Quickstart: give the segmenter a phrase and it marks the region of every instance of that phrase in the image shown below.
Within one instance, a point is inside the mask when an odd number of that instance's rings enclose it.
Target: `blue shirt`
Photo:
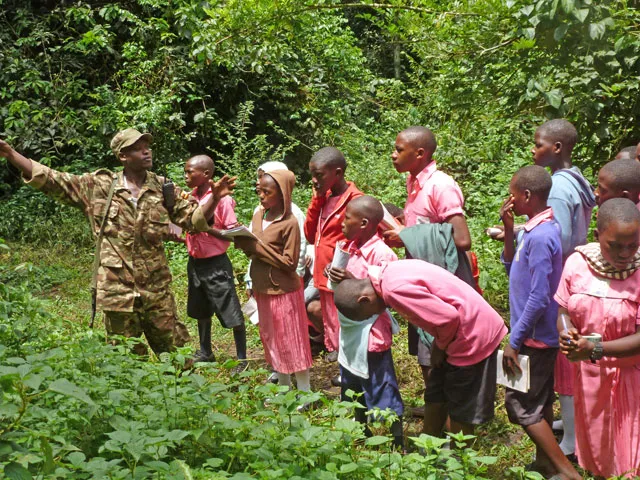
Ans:
[[[517,238],[516,252],[511,262],[502,261],[509,276],[510,325],[511,333],[509,342],[512,348],[519,350],[526,339],[538,340],[551,347],[558,347],[558,337],[557,322],[558,306],[553,297],[558,287],[562,271],[563,260],[562,253],[561,227],[553,217],[552,210],[548,209],[529,220]]]

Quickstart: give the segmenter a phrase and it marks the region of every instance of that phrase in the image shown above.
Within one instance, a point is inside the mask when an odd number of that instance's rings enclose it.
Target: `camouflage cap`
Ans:
[[[142,138],[147,139],[151,143],[153,142],[153,138],[151,134],[147,133],[142,133],[133,128],[129,128],[120,131],[111,139],[110,147],[113,153],[118,156],[121,150],[132,145]]]

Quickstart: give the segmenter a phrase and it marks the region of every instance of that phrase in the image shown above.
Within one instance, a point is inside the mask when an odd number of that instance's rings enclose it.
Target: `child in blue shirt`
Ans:
[[[509,187],[510,195],[503,205],[500,212],[504,224],[505,244],[502,259],[509,276],[509,294],[511,318],[511,331],[509,342],[504,349],[503,368],[508,373],[515,373],[521,369],[518,360],[518,354],[529,355],[530,389],[525,393],[507,388],[505,398],[507,412],[511,422],[522,426],[537,447],[536,459],[532,468],[549,475],[562,474],[564,478],[581,478],[560,448],[552,432],[554,392],[554,367],[558,351],[558,331],[556,325],[558,306],[553,297],[559,283],[562,271],[562,251],[561,230],[547,201],[552,185],[551,175],[541,166],[528,166],[518,170],[512,179]],[[514,215],[527,215],[529,219],[517,236],[517,245],[514,236]]]

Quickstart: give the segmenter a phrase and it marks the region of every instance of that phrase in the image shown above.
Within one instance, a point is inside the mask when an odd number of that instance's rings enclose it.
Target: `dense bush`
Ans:
[[[482,230],[497,220],[496,213],[512,173],[527,161],[535,127],[547,118],[565,116],[576,124],[582,137],[576,151],[576,163],[590,176],[621,147],[640,141],[639,102],[640,13],[633,2],[580,0],[441,1],[362,3],[281,1],[205,2],[198,0],[131,0],[116,2],[0,1],[0,134],[27,154],[57,168],[77,172],[116,165],[106,145],[118,128],[132,125],[154,132],[157,168],[179,179],[183,160],[190,154],[209,152],[216,157],[220,170],[241,176],[237,197],[239,218],[248,222],[255,202],[251,188],[256,165],[269,158],[284,159],[298,172],[301,186],[307,186],[306,163],[316,147],[333,144],[348,154],[348,175],[364,190],[401,205],[404,200],[403,179],[393,171],[389,158],[397,131],[411,124],[426,124],[436,131],[440,145],[436,155],[443,169],[453,174],[463,187],[474,244],[481,261],[482,283],[491,302],[504,309],[506,280],[497,261],[498,246],[488,243]],[[20,189],[13,173],[1,173],[0,233],[6,237],[58,242],[62,238],[86,238],[86,230],[75,230],[79,217]],[[299,187],[294,199],[304,207],[311,191]]]

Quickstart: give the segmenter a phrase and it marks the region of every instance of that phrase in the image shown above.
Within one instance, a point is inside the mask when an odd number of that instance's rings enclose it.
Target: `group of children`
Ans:
[[[640,236],[640,150],[630,158],[617,158],[600,169],[596,191],[570,161],[578,132],[565,120],[551,120],[536,129],[532,164],[517,171],[510,182],[509,195],[501,207],[502,232],[496,237],[505,242],[501,259],[509,276],[511,331],[504,348],[502,365],[497,365],[498,349],[507,333],[503,319],[479,294],[469,259],[471,240],[463,210],[464,198],[456,181],[438,169],[433,156],[437,146],[434,134],[424,127],[412,127],[397,134],[392,160],[398,173],[408,172],[403,224],[384,228],[382,204],[345,179],[347,164],[343,154],[333,146],[320,149],[308,163],[314,192],[303,223],[292,212],[293,173],[280,163],[258,171],[257,192],[260,202],[250,223],[254,238],[234,238],[235,245],[250,257],[251,293],[257,302],[260,335],[268,364],[275,370],[278,383],[289,386],[292,372],[299,390],[310,390],[309,303],[305,301],[303,273],[305,241],[314,247],[312,282],[317,288],[327,359],[340,363],[336,383],[358,394],[364,408],[355,413],[358,420],[367,423],[366,411],[392,409],[398,416],[391,426],[396,444],[401,447],[403,406],[391,355],[392,335],[397,325],[387,308],[392,308],[410,323],[409,351],[417,355],[425,383],[424,433],[441,436],[444,429],[472,433],[474,426],[493,419],[498,367],[511,374],[521,370],[519,355],[529,356],[530,389],[525,393],[507,388],[505,402],[510,421],[523,427],[537,447],[535,461],[527,467],[556,478],[580,478],[571,461],[602,477],[640,472],[640,404],[633,392],[640,380],[639,300]],[[214,311],[225,326],[234,330],[238,359],[246,358],[246,333],[237,313],[239,307],[224,243],[217,230],[236,224],[231,198],[218,205],[208,234],[186,235],[189,248],[189,315],[198,319],[201,344],[199,360],[211,359],[211,316]],[[185,168],[187,182],[200,202],[204,198],[214,165],[208,157],[193,157]],[[586,241],[595,203],[599,204],[595,244]],[[560,395],[562,424],[553,424],[555,393]],[[348,256],[346,267],[332,264],[336,248]],[[405,248],[406,260],[399,260],[391,247]],[[514,226],[514,216],[527,216],[525,225]],[[564,430],[562,442],[557,444],[553,429]]]

